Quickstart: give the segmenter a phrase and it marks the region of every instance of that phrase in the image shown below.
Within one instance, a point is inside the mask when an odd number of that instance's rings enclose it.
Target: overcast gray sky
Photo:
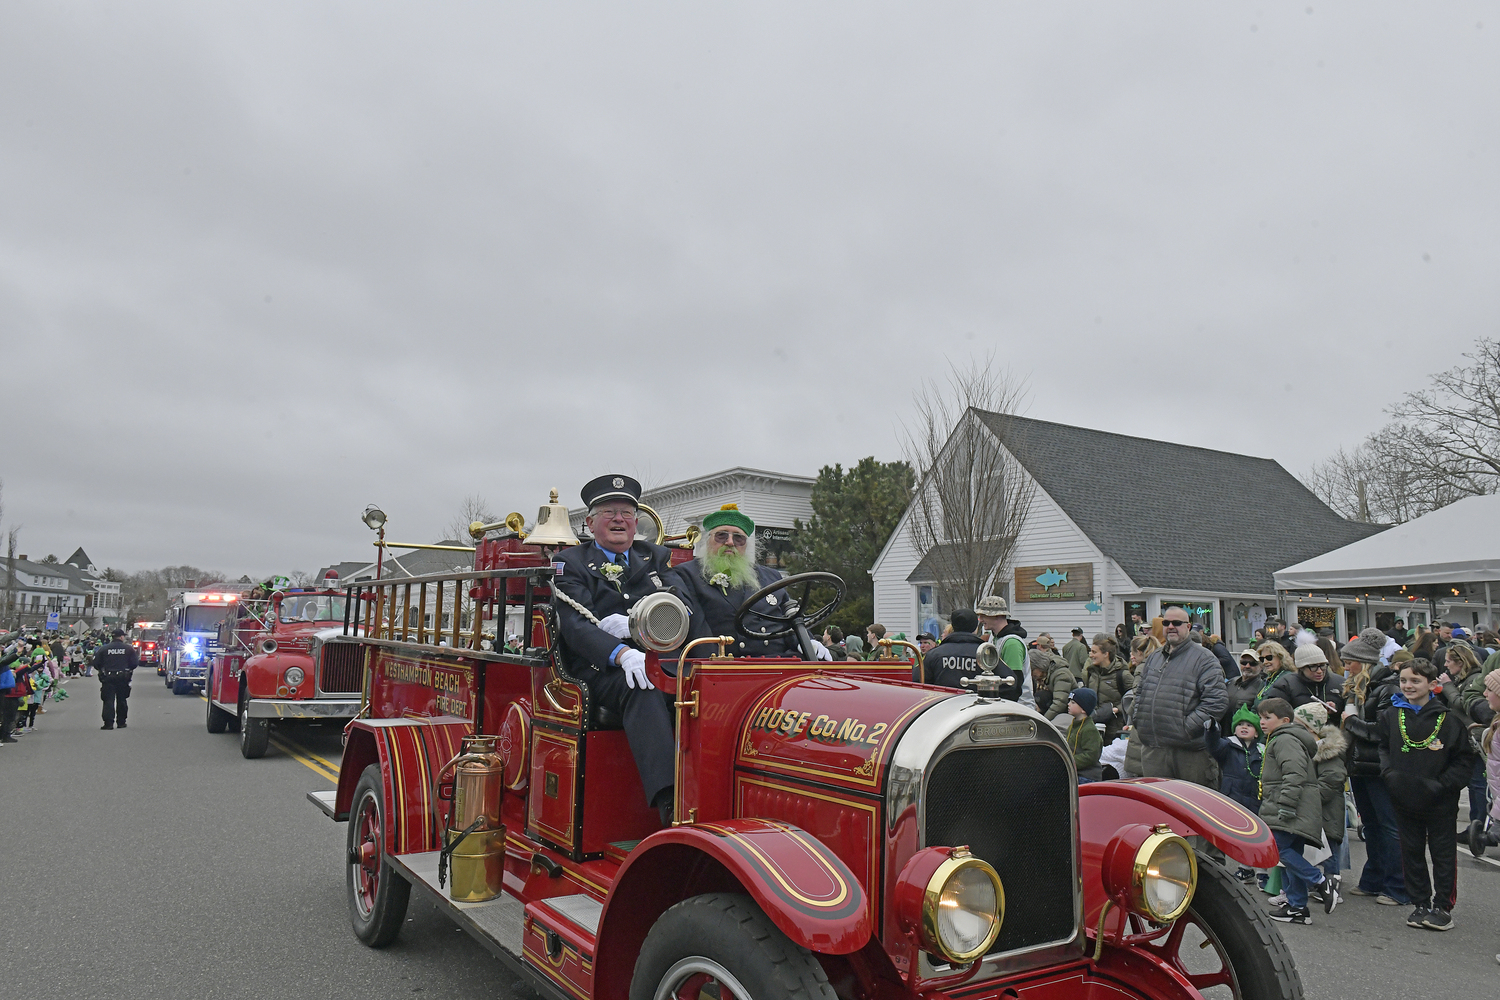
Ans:
[[[1500,14],[1495,3],[702,4],[76,3],[0,3],[0,366],[8,388],[0,432],[5,518],[32,557],[84,545],[97,561],[130,570],[184,562],[262,575],[370,553],[359,511],[379,502],[404,540],[435,537],[467,492],[531,516],[554,484],[571,504],[592,475],[623,470],[661,484],[739,464],[801,474],[870,454],[894,459],[916,381],[993,349],[1033,385],[1030,416],[1276,458],[1294,471],[1380,426],[1383,409],[1496,329],[1500,217]]]

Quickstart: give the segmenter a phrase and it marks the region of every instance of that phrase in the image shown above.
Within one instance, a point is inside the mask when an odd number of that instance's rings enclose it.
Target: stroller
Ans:
[[[1483,816],[1471,822],[1467,832],[1467,843],[1472,855],[1477,858],[1482,856],[1487,848],[1500,846],[1500,839],[1495,828],[1495,823],[1490,813],[1493,806],[1493,796],[1487,793],[1487,806]]]

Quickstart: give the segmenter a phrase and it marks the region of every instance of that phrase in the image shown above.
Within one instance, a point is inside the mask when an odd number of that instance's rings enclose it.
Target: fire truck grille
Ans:
[[[941,759],[929,777],[926,795],[926,845],[968,846],[973,854],[991,864],[1003,880],[1006,908],[1004,923],[992,953],[1028,948],[1069,938],[1075,929],[1074,897],[1076,882],[1071,802],[1074,781],[1062,756],[1047,745],[991,747],[953,752]]]
[[[322,646],[318,688],[321,694],[359,694],[363,689],[363,675],[364,647],[359,644],[343,642],[329,642]]]

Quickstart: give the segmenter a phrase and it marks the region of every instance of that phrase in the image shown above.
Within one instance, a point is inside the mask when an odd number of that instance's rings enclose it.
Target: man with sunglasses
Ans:
[[[1143,776],[1181,779],[1217,789],[1220,775],[1218,765],[1205,746],[1204,731],[1223,715],[1228,704],[1225,676],[1219,661],[1209,650],[1189,640],[1190,618],[1182,607],[1166,608],[1162,619],[1167,643],[1145,661],[1137,687],[1133,723],[1143,748],[1142,760]]]
[[[738,657],[801,657],[796,635],[759,640],[749,633],[771,631],[784,626],[767,621],[757,613],[784,614],[789,596],[782,590],[763,597],[745,618],[746,632],[734,632],[734,619],[747,598],[756,591],[781,579],[780,572],[755,562],[754,522],[734,504],[728,504],[704,517],[694,560],[676,567],[669,578],[691,610],[690,639],[713,635],[734,635],[737,643],[729,652]],[[832,660],[832,654],[814,639],[818,659]]]
[[[1253,709],[1266,683],[1266,679],[1262,672],[1263,664],[1260,653],[1253,647],[1245,650],[1239,655],[1238,674],[1227,681],[1226,688],[1228,704],[1220,720],[1221,735],[1233,732],[1233,715],[1242,707]],[[1274,661],[1267,656],[1267,664],[1274,667]]]
[[[675,745],[667,696],[655,690],[645,672],[645,653],[629,644],[628,611],[638,600],[669,585],[662,578],[670,566],[669,550],[636,537],[640,483],[628,476],[606,475],[587,483],[580,495],[589,512],[584,523],[592,537],[554,555],[553,605],[568,671],[585,683],[595,704],[620,716],[650,805],[658,809],[664,827],[672,821]],[[596,621],[592,621],[574,606],[583,606]]]

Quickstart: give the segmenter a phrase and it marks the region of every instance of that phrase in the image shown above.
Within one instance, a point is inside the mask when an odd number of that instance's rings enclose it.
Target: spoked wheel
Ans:
[[[409,900],[410,884],[390,867],[383,855],[385,817],[379,766],[371,763],[363,772],[355,788],[348,826],[347,855],[348,877],[347,889],[351,921],[356,937],[370,947],[384,947],[394,941],[401,928]]]
[[[741,894],[712,893],[691,898],[669,908],[650,929],[637,960],[630,989],[630,1000],[700,1000],[703,996],[720,1000],[764,1000],[785,997],[794,1000],[837,1000],[821,965],[811,953],[790,941],[749,897]]]
[[[1220,865],[1200,854],[1198,858],[1199,881],[1189,910],[1162,939],[1144,945],[1186,977],[1205,998],[1230,1000],[1300,1000],[1304,995],[1299,973],[1277,925],[1254,894]]]

